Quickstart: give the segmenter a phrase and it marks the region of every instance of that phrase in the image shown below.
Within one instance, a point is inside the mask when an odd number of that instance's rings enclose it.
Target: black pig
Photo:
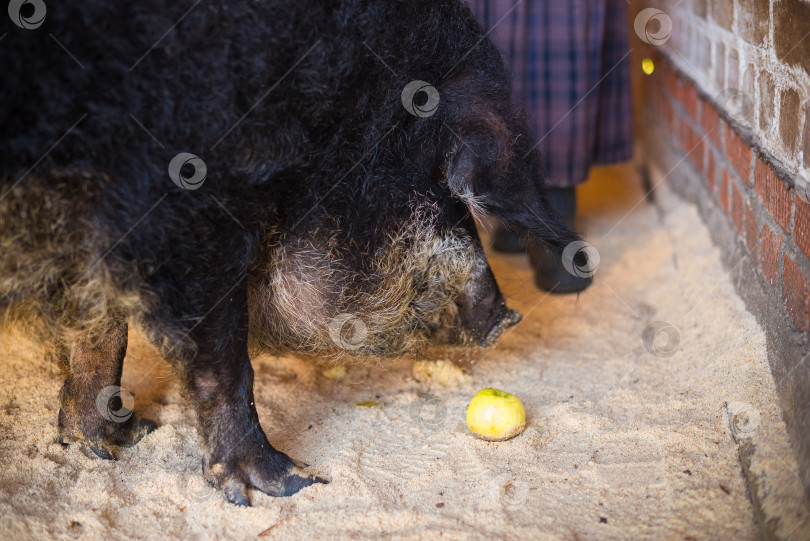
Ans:
[[[389,356],[412,350],[432,340],[488,346],[520,316],[507,308],[483,253],[473,217],[486,215],[529,232],[559,253],[577,238],[548,210],[539,158],[520,115],[512,107],[502,60],[464,5],[457,1],[418,2],[333,0],[256,2],[244,0],[167,3],[162,1],[61,3],[12,1],[3,27],[0,124],[0,306],[7,320],[32,321],[68,373],[60,396],[59,437],[63,443],[81,443],[103,458],[113,459],[115,446],[134,443],[155,425],[133,416],[120,424],[97,406],[99,397],[120,385],[128,325],[134,323],[172,365],[196,411],[204,453],[203,472],[233,503],[248,504],[248,486],[272,495],[288,495],[319,480],[270,445],[259,424],[253,400],[249,348],[289,348],[323,356]],[[362,341],[343,336],[347,314],[363,324]]]

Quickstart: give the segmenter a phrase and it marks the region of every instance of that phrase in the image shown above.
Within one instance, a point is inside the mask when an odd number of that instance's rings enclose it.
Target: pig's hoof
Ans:
[[[138,417],[134,415],[124,423],[118,425],[111,439],[118,445],[123,446],[132,446],[139,442],[143,437],[157,429],[157,423],[151,420]]]
[[[59,435],[55,441],[66,447],[69,445],[78,445],[79,449],[88,457],[96,456],[97,457],[106,460],[116,460],[116,457],[113,452],[112,449],[103,442],[85,440]]]
[[[305,487],[315,484],[328,484],[327,480],[307,473],[284,454],[279,453],[268,460],[263,460],[261,466],[249,459],[230,468],[220,461],[209,466],[206,460],[203,461],[203,472],[206,479],[213,485],[221,488],[229,502],[242,506],[249,506],[248,488],[253,488],[272,496],[283,497],[293,495]]]
[[[309,475],[302,471],[299,472],[304,476],[293,473],[290,474],[284,479],[282,492],[277,496],[290,496],[296,493],[302,489],[313,484],[328,484],[328,481],[319,477]]]
[[[101,420],[91,429],[85,431],[78,427],[78,423],[71,423],[67,422],[68,417],[60,409],[59,418],[59,431],[56,441],[65,446],[73,444],[79,445],[83,452],[89,456],[93,455],[106,460],[117,460],[114,451],[117,446],[130,446],[140,441],[143,437],[157,428],[157,424],[153,421],[133,416],[123,423],[117,423]]]
[[[106,460],[117,460],[111,449],[107,447],[104,443],[94,442],[88,442],[87,447],[90,451],[100,458]]]

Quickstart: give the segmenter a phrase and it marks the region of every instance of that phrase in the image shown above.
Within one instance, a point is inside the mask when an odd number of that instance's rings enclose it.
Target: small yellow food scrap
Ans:
[[[526,428],[526,416],[524,408],[518,397],[509,393],[493,388],[485,388],[478,392],[472,399],[467,407],[466,418],[467,425],[471,431],[483,439],[489,441],[503,441],[518,435]]]
[[[335,366],[322,371],[323,376],[329,379],[333,380],[338,381],[342,379],[346,376],[347,372],[345,366]]]
[[[359,401],[354,403],[355,406],[363,408],[371,408],[380,406],[380,402],[376,401]]]
[[[456,365],[449,361],[441,360],[435,361],[418,361],[413,364],[413,378],[422,383],[431,381],[443,387],[464,385],[471,382],[472,378],[466,374]]]

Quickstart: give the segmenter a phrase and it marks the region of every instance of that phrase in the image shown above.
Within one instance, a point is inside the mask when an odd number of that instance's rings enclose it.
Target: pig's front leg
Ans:
[[[291,458],[271,447],[260,425],[254,403],[253,390],[253,372],[248,355],[247,341],[248,321],[246,289],[243,285],[237,287],[212,309],[202,322],[190,334],[196,344],[197,352],[192,360],[177,367],[197,412],[199,433],[204,447],[203,472],[207,480],[224,491],[228,500],[239,505],[250,505],[247,488],[254,488],[273,496],[288,496],[313,483],[326,483],[323,479],[309,475],[295,464]]]

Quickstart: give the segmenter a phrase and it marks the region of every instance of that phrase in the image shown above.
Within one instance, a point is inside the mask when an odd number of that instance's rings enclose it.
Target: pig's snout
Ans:
[[[471,342],[481,347],[492,346],[506,329],[513,326],[521,321],[522,315],[516,310],[507,308],[501,295],[497,291],[495,302],[465,302],[460,305],[459,316],[460,335],[463,337],[462,341]]]
[[[495,323],[490,329],[486,337],[483,342],[479,342],[480,346],[485,347],[494,344],[501,335],[503,331],[519,323],[522,319],[522,314],[517,310],[506,308],[504,304],[503,310],[499,313]]]
[[[507,308],[505,301],[501,293],[490,268],[484,256],[480,254],[476,262],[476,267],[463,295],[458,304],[459,310],[459,324],[461,328],[461,334],[477,345],[484,347],[494,344],[505,330],[521,321],[522,317],[518,311]]]

